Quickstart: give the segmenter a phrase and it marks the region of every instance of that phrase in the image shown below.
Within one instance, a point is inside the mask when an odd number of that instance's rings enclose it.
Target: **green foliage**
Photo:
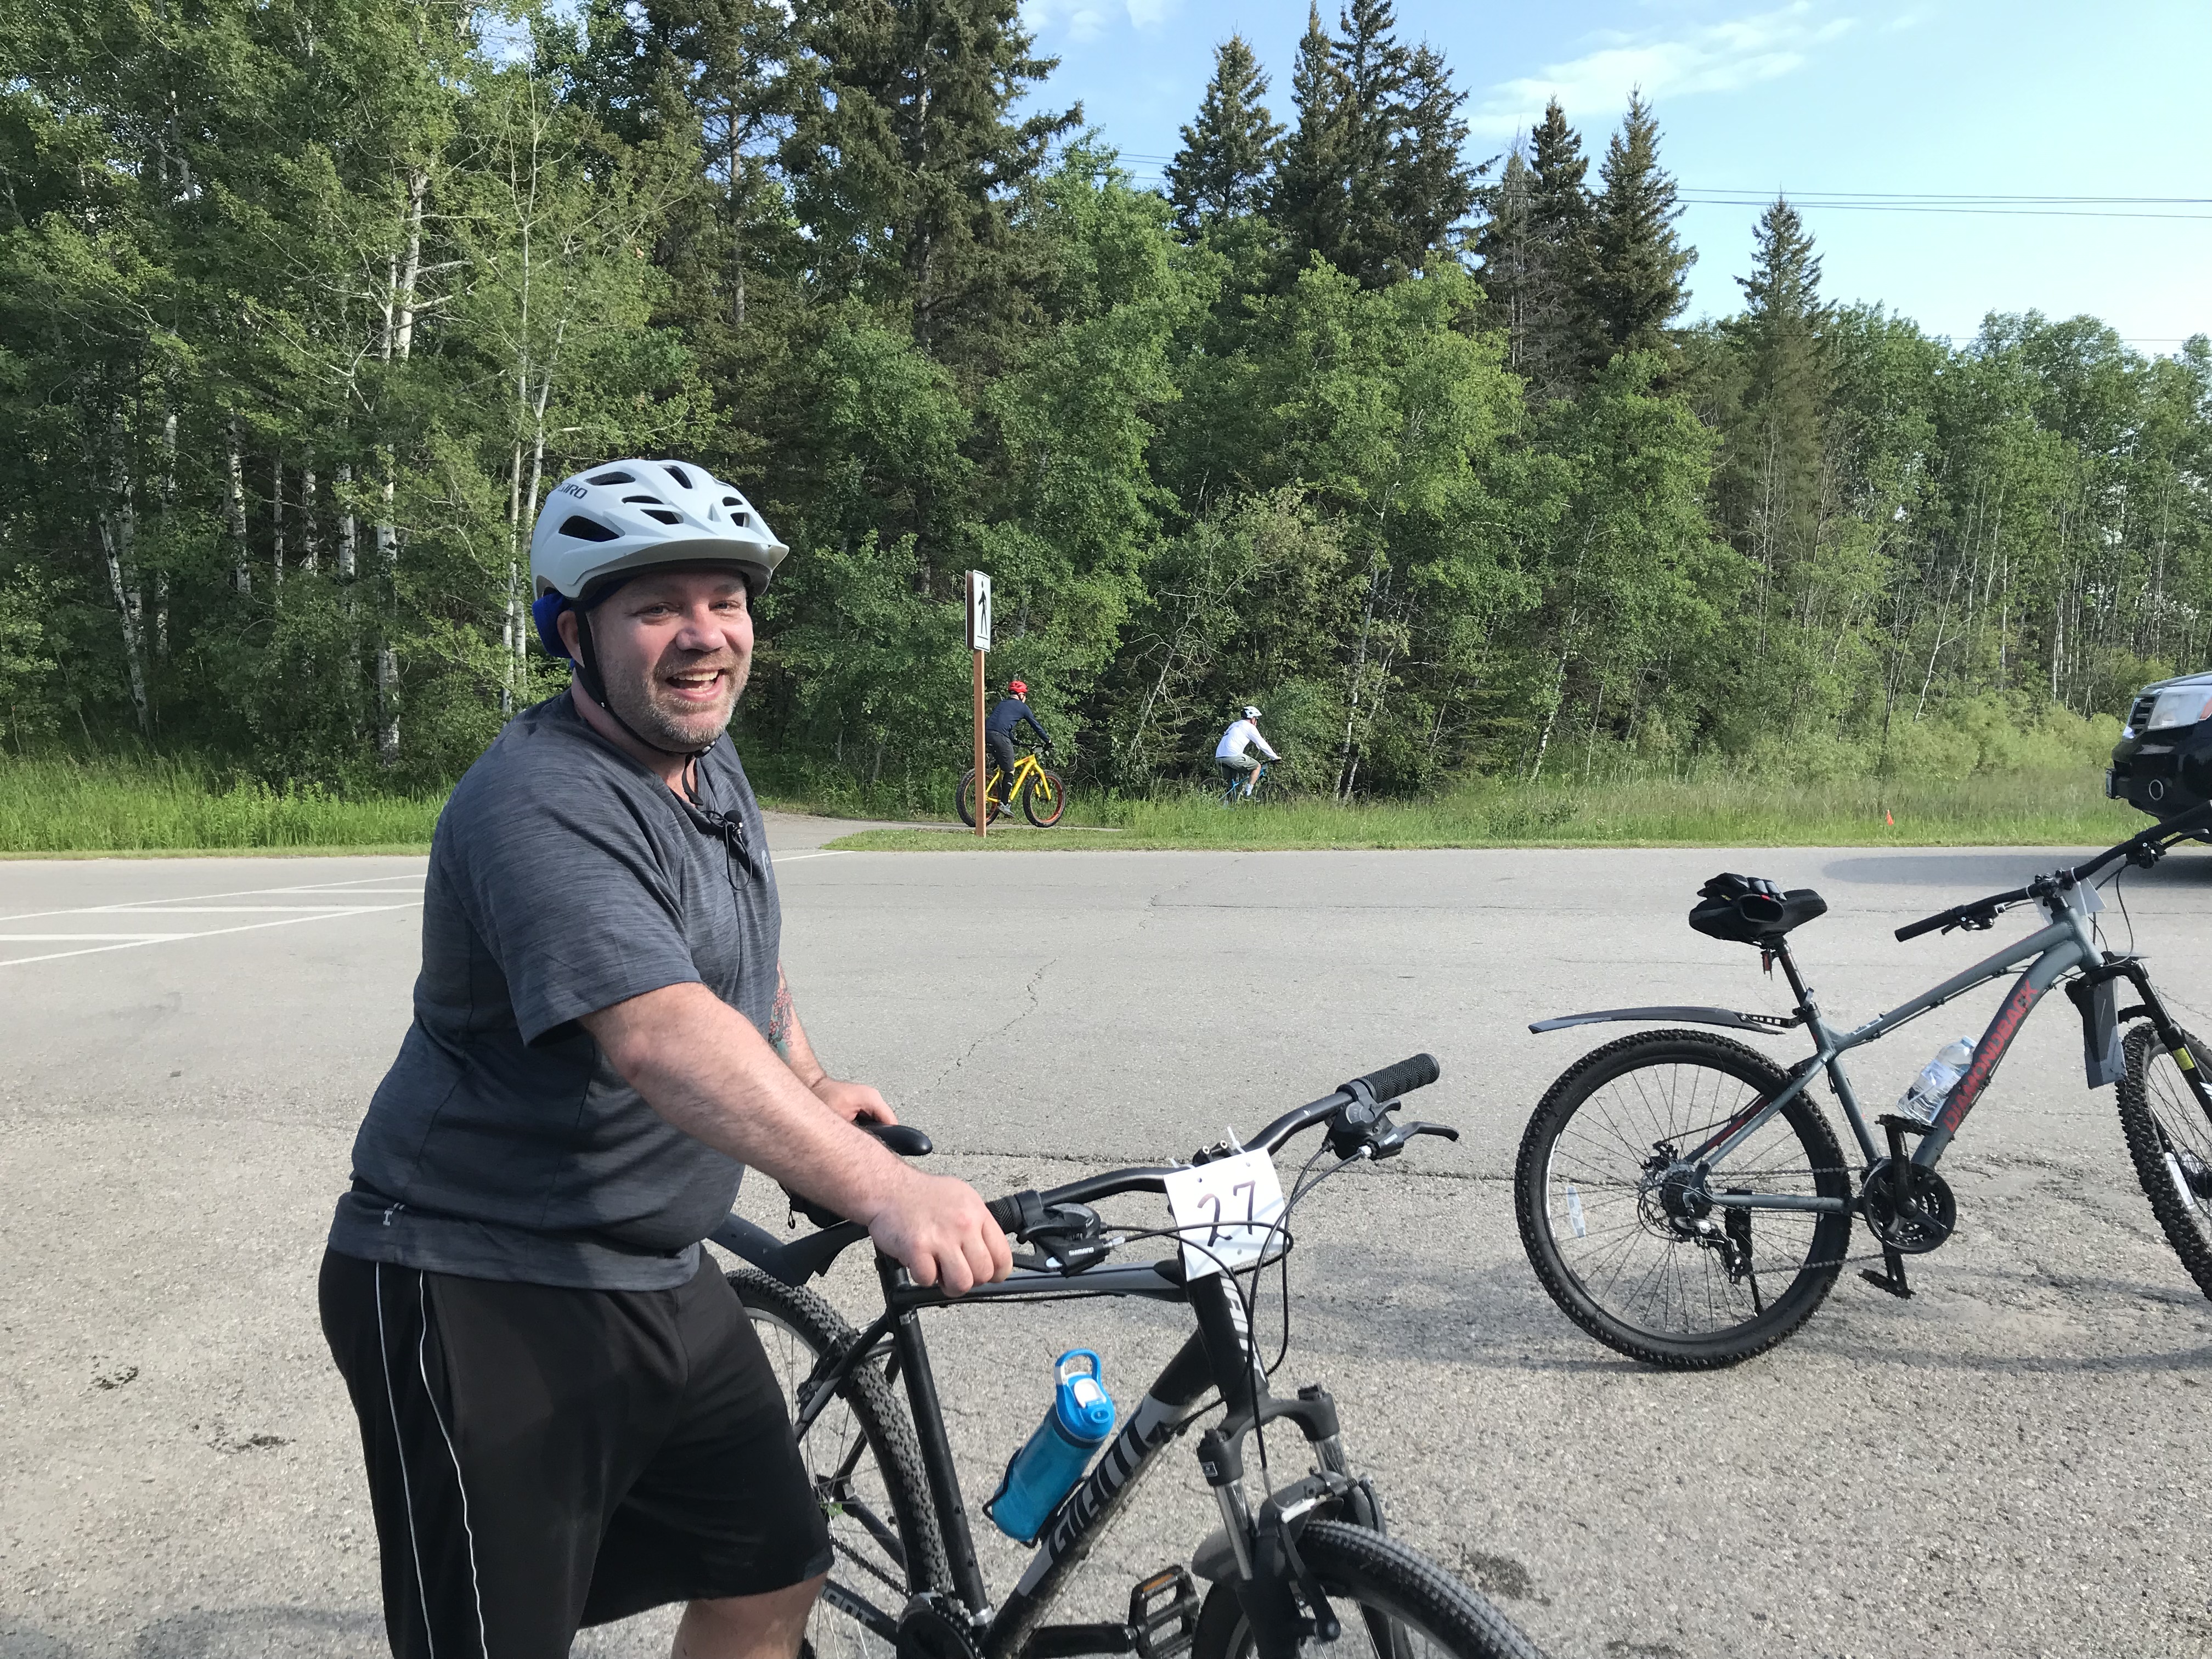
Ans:
[[[1205,790],[1219,729],[1254,702],[1304,798],[1459,797],[1598,824],[1583,789],[1723,786],[1746,769],[1802,782],[2081,771],[2099,742],[2087,720],[2212,647],[2212,343],[2147,361],[2094,319],[1999,317],[1957,345],[1874,307],[1830,304],[1810,234],[1786,201],[1764,216],[1741,316],[1678,329],[1686,249],[1652,109],[1633,98],[1592,181],[1581,137],[1556,102],[1477,200],[1451,68],[1373,0],[1310,21],[1291,72],[1291,131],[1270,118],[1263,67],[1232,37],[1160,193],[1140,189],[1075,110],[1059,112],[1013,0],[628,0],[514,11],[494,45],[466,13],[416,0],[215,0],[185,9],[96,1],[15,9],[0,25],[12,71],[0,98],[0,744],[10,753],[205,754],[240,821],[283,828],[322,796],[233,791],[230,779],[305,780],[342,801],[432,791],[566,673],[532,644],[526,549],[538,505],[563,473],[622,454],[684,453],[743,484],[795,550],[769,595],[740,737],[770,787],[878,811],[940,808],[965,760],[970,667],[959,635],[963,573],[988,570],[999,599],[992,680],[1024,676],[1084,799]]]
[[[1234,33],[1216,47],[1215,68],[1194,122],[1181,128],[1181,148],[1166,169],[1169,199],[1175,204],[1179,228],[1194,235],[1216,220],[1245,218],[1261,210],[1267,179],[1276,162],[1285,127],[1273,120],[1263,101],[1269,82],[1242,35]]]

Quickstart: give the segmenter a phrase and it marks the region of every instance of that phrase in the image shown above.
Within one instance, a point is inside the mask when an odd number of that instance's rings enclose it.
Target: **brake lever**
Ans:
[[[1384,1133],[1373,1138],[1373,1157],[1377,1162],[1401,1152],[1411,1139],[1424,1135],[1437,1135],[1456,1143],[1461,1133],[1453,1127],[1427,1121],[1415,1121],[1401,1124],[1388,1124]]]

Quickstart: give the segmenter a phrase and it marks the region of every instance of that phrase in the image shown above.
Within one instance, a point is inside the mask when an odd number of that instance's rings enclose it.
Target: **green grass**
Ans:
[[[1486,784],[1427,800],[1340,805],[1328,801],[1293,801],[1225,809],[1212,793],[1106,805],[1103,815],[1115,834],[1076,826],[1041,832],[1024,825],[994,825],[988,838],[933,830],[868,830],[829,843],[838,850],[960,851],[1462,848],[1495,846],[1796,846],[2106,845],[2148,823],[2142,813],[2103,798],[2100,773],[2071,769],[1891,781],[1886,790],[1873,778],[1795,783],[1735,777],[1680,782],[1662,778],[1585,786]]]
[[[315,785],[289,785],[279,790],[260,782],[215,776],[186,762],[77,762],[32,760],[0,763],[0,856],[199,853],[420,853],[426,850],[445,794],[355,793],[342,796]]]
[[[2103,799],[2099,774],[2081,767],[1893,780],[1885,791],[1871,778],[1793,783],[1736,777],[1526,786],[1486,782],[1430,799],[1351,805],[1307,799],[1224,810],[1210,792],[1127,802],[1077,793],[1066,825],[1048,832],[1003,823],[983,842],[952,825],[860,832],[830,843],[842,850],[977,851],[1145,849],[1394,848],[1503,846],[2104,845],[2148,822],[2130,808]],[[282,787],[222,776],[183,761],[25,761],[0,763],[0,856],[157,855],[169,854],[422,853],[426,850],[444,793],[336,793],[312,785]]]

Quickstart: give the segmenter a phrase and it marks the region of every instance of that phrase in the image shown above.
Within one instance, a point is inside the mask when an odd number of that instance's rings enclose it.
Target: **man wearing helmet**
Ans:
[[[532,546],[540,638],[575,665],[571,689],[514,718],[460,781],[439,822],[429,864],[413,1022],[361,1128],[321,1273],[323,1324],[360,1419],[379,1537],[388,1636],[401,1659],[558,1659],[580,1628],[679,1601],[678,1659],[789,1659],[830,1563],[828,1537],[772,1373],[747,1316],[700,1243],[727,1212],[748,1163],[869,1228],[881,1249],[954,1294],[1009,1271],[1007,1242],[969,1188],[913,1170],[854,1124],[893,1118],[876,1090],[830,1078],[807,1043],[778,963],[781,911],[757,805],[725,732],[750,665],[753,601],[787,552],[738,492],[683,462],[623,461],[564,481],[543,509]]]
[[[1007,695],[994,705],[986,722],[986,740],[992,765],[1010,782],[1017,762],[1012,739],[1015,732],[1024,721],[1033,730],[1039,743],[1050,753],[1052,742],[1026,702],[1027,687],[1024,682],[1016,678],[1008,683]]]
[[[1224,804],[1232,804],[1240,787],[1249,795],[1257,764],[1247,751],[1255,744],[1269,762],[1280,758],[1260,733],[1257,724],[1261,711],[1255,706],[1245,705],[1241,718],[1229,726],[1217,744],[1215,758],[1225,784]]]

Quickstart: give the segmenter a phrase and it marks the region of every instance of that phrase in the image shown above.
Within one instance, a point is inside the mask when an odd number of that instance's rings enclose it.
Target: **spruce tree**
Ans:
[[[1593,271],[1593,210],[1585,181],[1588,166],[1579,137],[1554,98],[1530,137],[1530,183],[1528,209],[1528,278],[1524,296],[1527,336],[1523,370],[1543,396],[1571,395],[1580,385],[1594,350],[1589,290]]]
[[[1389,192],[1393,221],[1401,234],[1396,261],[1408,272],[1422,270],[1431,254],[1449,246],[1477,204],[1479,169],[1463,160],[1468,126],[1460,112],[1466,96],[1452,86],[1449,69],[1441,55],[1425,44],[1413,52],[1407,68]]]
[[[818,70],[781,151],[800,222],[812,232],[815,284],[830,293],[854,293],[907,309],[916,339],[939,355],[992,354],[1021,306],[1018,295],[1028,276],[1013,229],[1013,198],[1042,175],[1051,143],[1080,123],[1081,106],[1015,119],[1014,108],[1059,61],[1035,56],[1015,0],[943,0],[925,8],[875,0],[814,0],[799,7],[798,29]]]
[[[1480,204],[1486,217],[1474,240],[1489,324],[1506,335],[1508,366],[1519,374],[1528,356],[1531,299],[1537,268],[1532,238],[1533,175],[1523,143],[1516,141],[1507,155],[1500,179],[1482,192]]]
[[[1763,568],[1761,645],[1768,640],[1771,619],[1789,614],[1816,554],[1820,527],[1824,407],[1832,398],[1824,337],[1829,314],[1818,293],[1821,264],[1801,217],[1786,199],[1779,198],[1763,212],[1756,230],[1754,262],[1751,276],[1736,279],[1745,295],[1746,313],[1729,326],[1744,377],[1741,402],[1727,423],[1723,459],[1716,486],[1723,526],[1737,545]]]
[[[1299,129],[1284,170],[1278,216],[1300,266],[1315,252],[1368,288],[1384,286],[1423,269],[1434,251],[1445,246],[1475,201],[1475,173],[1461,157],[1467,128],[1458,112],[1465,96],[1453,88],[1443,58],[1427,46],[1410,50],[1397,40],[1392,0],[1350,0],[1333,41],[1322,33],[1317,9],[1312,10],[1298,64]]]
[[[1192,235],[1216,219],[1246,217],[1260,210],[1285,129],[1273,119],[1263,101],[1269,82],[1248,43],[1238,33],[1216,46],[1215,68],[1194,122],[1181,128],[1182,147],[1166,168],[1170,198],[1176,204],[1178,226]]]
[[[1588,301],[1595,326],[1592,341],[1601,359],[1588,365],[1594,370],[1615,354],[1664,349],[1668,343],[1667,325],[1688,303],[1683,277],[1697,254],[1680,243],[1674,225],[1682,211],[1676,200],[1674,181],[1657,164],[1658,127],[1649,106],[1637,91],[1600,167],[1603,186],[1593,204],[1591,220],[1593,268]]]
[[[1317,0],[1310,0],[1309,24],[1297,50],[1292,87],[1297,122],[1286,140],[1270,200],[1270,216],[1288,237],[1293,258],[1289,276],[1293,279],[1316,251],[1327,259],[1341,249],[1345,226],[1347,159],[1345,154],[1345,108],[1347,93],[1333,44],[1321,21]]]

